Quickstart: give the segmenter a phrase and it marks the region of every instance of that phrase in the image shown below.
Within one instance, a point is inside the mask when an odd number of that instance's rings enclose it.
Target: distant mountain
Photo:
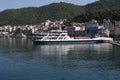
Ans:
[[[109,10],[112,9],[116,9],[120,8],[120,0],[101,0],[97,1],[93,3],[86,5],[85,8],[87,12],[92,11],[98,10],[109,9]]]
[[[6,10],[2,12],[0,12],[0,25],[5,25],[9,24],[12,25],[16,25],[33,24],[39,24],[39,23],[44,21],[48,19],[53,20],[65,19],[72,18],[81,14],[87,13],[100,10],[104,10],[108,9],[106,10],[116,9],[120,9],[120,1],[118,0],[100,0],[95,2],[84,6],[80,6],[69,3],[59,2],[61,3],[54,3],[40,7],[32,7],[26,8],[16,9]]]
[[[113,9],[109,10],[103,10],[95,11],[83,14],[77,16],[72,19],[73,22],[87,22],[93,19],[97,20],[99,23],[103,23],[104,18],[105,19],[110,19],[114,24],[116,20],[117,21],[120,21],[120,9]],[[72,21],[68,21],[70,25],[71,22]],[[68,24],[68,23],[67,22],[67,24]]]
[[[84,9],[81,7],[73,4],[61,2],[59,3],[55,3],[48,5],[36,8],[34,7],[27,8],[17,9],[6,10],[0,13],[0,25],[10,24],[15,25],[17,25],[22,24],[20,25],[27,24],[39,24],[39,23],[48,19],[53,20],[57,20],[62,19],[71,18],[78,15],[82,13],[84,13]]]
[[[89,4],[84,7],[85,11],[85,13],[83,14],[81,14],[73,18],[73,21],[78,22],[84,22],[88,21],[92,19],[94,19],[98,20],[99,23],[102,23],[103,19],[109,19],[113,22],[118,21],[120,20],[120,1],[118,0],[101,0],[97,1],[93,3]]]

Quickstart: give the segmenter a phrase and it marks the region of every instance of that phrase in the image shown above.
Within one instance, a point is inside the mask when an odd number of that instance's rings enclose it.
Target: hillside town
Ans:
[[[46,21],[41,23],[38,25],[30,25],[14,26],[9,25],[1,26],[0,27],[0,36],[3,37],[29,37],[36,32],[44,31],[53,30],[59,29],[61,30],[72,27],[73,28],[76,30],[81,31],[81,30],[83,31],[88,28],[91,28],[91,32],[88,34],[91,34],[97,31],[99,34],[100,32],[100,36],[107,36],[107,37],[111,36],[115,34],[118,37],[120,37],[120,21],[115,21],[115,24],[114,24],[108,19],[109,20],[104,19],[103,22],[104,23],[100,25],[97,21],[98,20],[94,20],[94,19],[88,22],[82,23],[80,23],[72,22],[71,25],[73,26],[65,26],[64,24],[64,20],[54,21],[46,20]]]

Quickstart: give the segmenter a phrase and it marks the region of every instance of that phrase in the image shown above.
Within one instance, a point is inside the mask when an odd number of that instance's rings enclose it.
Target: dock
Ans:
[[[110,41],[111,44],[115,45],[120,46],[120,41]]]

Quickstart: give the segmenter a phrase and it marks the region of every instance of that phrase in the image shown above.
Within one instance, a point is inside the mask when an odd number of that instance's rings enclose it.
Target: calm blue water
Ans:
[[[0,38],[0,80],[120,80],[120,47],[118,46],[114,46],[110,44],[90,44],[72,45],[48,45],[44,46],[36,45],[32,44],[31,40],[29,39],[10,39]]]

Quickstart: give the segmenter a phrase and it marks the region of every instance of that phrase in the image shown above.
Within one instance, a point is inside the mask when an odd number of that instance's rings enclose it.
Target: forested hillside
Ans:
[[[102,23],[103,19],[109,19],[113,22],[118,21],[120,20],[120,9],[114,9],[110,10],[103,10],[95,11],[88,13],[82,14],[78,16],[74,17],[72,21],[77,22],[83,22],[90,21],[88,20],[94,19],[98,20],[99,23]]]
[[[27,8],[17,9],[6,10],[0,13],[0,25],[4,25],[8,24],[15,25],[33,24],[39,24],[39,23],[44,21],[48,19],[53,20],[65,19],[69,18],[73,18],[73,17],[78,15],[82,13],[84,13],[84,9],[79,6],[72,4],[66,3],[60,2],[62,3],[55,3],[48,5],[36,8],[34,7]]]
[[[54,3],[40,7],[33,7],[17,9],[6,10],[2,12],[0,12],[0,25],[5,25],[9,24],[12,25],[16,25],[33,24],[38,24],[48,19],[52,20],[67,19],[71,19],[71,18],[75,21],[80,21],[80,22],[84,21],[88,21],[88,20],[93,18],[98,20],[100,21],[104,18],[115,20],[119,20],[120,19],[119,15],[120,17],[120,1],[118,0],[100,0],[95,2],[84,6],[80,6],[69,3],[59,2],[61,3]]]
[[[85,8],[87,12],[99,10],[103,10],[108,9],[108,10],[115,9],[119,9],[120,7],[120,0],[99,0],[95,2],[87,5],[86,4]]]

